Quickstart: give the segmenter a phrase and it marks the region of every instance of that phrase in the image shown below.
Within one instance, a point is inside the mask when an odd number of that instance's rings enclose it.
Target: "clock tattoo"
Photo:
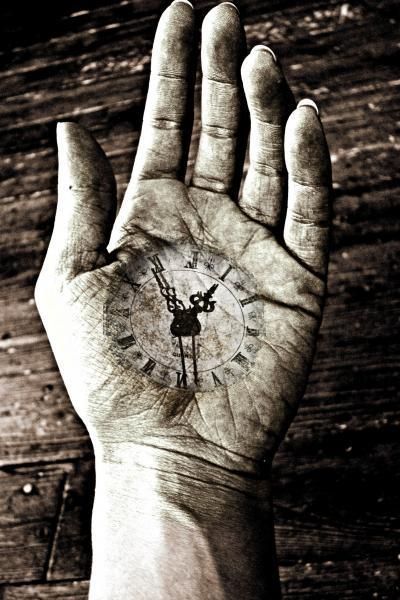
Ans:
[[[104,322],[106,335],[112,338],[113,345],[121,362],[168,387],[186,390],[203,391],[233,384],[250,372],[262,343],[263,311],[263,300],[255,291],[255,285],[251,276],[239,269],[223,257],[208,249],[202,249],[192,246],[168,247],[148,253],[135,259],[127,266],[119,290],[109,301],[105,309]]]

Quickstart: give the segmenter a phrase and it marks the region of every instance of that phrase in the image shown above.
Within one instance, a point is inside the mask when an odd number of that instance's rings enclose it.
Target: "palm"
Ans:
[[[77,125],[70,125],[60,132],[60,199],[55,228],[37,294],[51,342],[70,396],[96,444],[104,447],[134,444],[145,444],[197,456],[225,467],[252,470],[271,457],[287,427],[303,392],[312,359],[325,290],[328,221],[329,161],[320,122],[312,108],[294,110],[286,126],[286,164],[289,176],[287,198],[283,160],[283,131],[291,103],[284,77],[268,52],[251,52],[243,66],[243,78],[251,117],[250,166],[239,205],[229,196],[236,166],[236,135],[239,125],[240,90],[237,80],[240,34],[236,11],[226,4],[210,12],[222,14],[205,29],[213,42],[203,57],[203,101],[209,98],[212,108],[203,108],[203,128],[191,187],[187,188],[178,176],[184,169],[185,134],[181,121],[186,109],[188,56],[191,48],[186,32],[193,26],[187,5],[181,3],[170,6],[157,34],[153,55],[154,69],[150,85],[153,95],[148,107],[132,179],[114,224],[115,191],[111,168],[95,141]],[[263,303],[262,346],[253,369],[235,385],[218,387],[212,391],[197,392],[164,386],[119,360],[114,340],[105,336],[103,328],[103,309],[118,289],[126,266],[152,242],[176,247],[189,239],[214,248],[227,260],[254,277]],[[229,55],[218,66],[218,77],[229,89],[230,112],[219,108],[226,92],[215,79],[213,57],[229,40]],[[182,49],[172,57],[161,51],[165,36],[176,36]],[[222,44],[220,21],[228,15],[228,27]],[[50,298],[46,280],[58,281]],[[163,102],[168,93],[176,99],[176,107]],[[175,77],[158,76],[170,67]],[[232,17],[237,21],[232,30]]]
[[[223,465],[238,464],[244,470],[271,455],[287,426],[304,389],[308,370],[312,357],[324,288],[324,283],[297,262],[263,226],[243,217],[243,213],[228,196],[186,187],[179,182],[159,181],[141,183],[130,221],[132,228],[129,233],[131,244],[142,248],[145,239],[155,237],[169,244],[180,244],[190,236],[200,240],[207,231],[207,242],[242,269],[251,269],[266,300],[262,355],[262,369],[253,373],[237,385],[208,392],[183,392],[162,386],[117,360],[115,342],[105,344],[101,320],[93,327],[94,322],[107,302],[107,294],[113,294],[120,282],[119,259],[106,266],[79,277],[71,284],[72,296],[80,297],[82,287],[92,290],[92,302],[79,301],[79,324],[74,338],[78,347],[88,331],[91,343],[84,356],[85,376],[90,393],[77,408],[101,443],[130,442],[153,443],[179,451],[189,451]],[[216,211],[225,215],[223,220],[217,218]],[[164,214],[158,222],[153,216]],[[152,211],[144,210],[150,203]]]

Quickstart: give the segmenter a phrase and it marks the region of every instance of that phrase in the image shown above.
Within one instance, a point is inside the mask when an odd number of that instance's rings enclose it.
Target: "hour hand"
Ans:
[[[209,300],[211,298],[218,287],[219,284],[215,283],[216,284],[213,284],[205,294],[205,298],[206,296]]]
[[[219,284],[213,284],[205,293],[199,292],[190,296],[189,300],[193,305],[197,313],[204,312],[208,313],[213,311],[215,307],[216,301],[210,301]]]

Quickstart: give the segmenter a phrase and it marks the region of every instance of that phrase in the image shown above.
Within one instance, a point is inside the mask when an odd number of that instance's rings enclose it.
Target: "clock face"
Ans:
[[[261,344],[263,321],[263,302],[256,292],[251,276],[239,270],[224,258],[207,249],[200,250],[196,247],[186,246],[177,248],[169,247],[151,252],[132,261],[127,268],[118,291],[110,300],[105,311],[105,333],[113,339],[113,345],[122,362],[167,387],[203,391],[231,385],[247,375],[251,368]]]

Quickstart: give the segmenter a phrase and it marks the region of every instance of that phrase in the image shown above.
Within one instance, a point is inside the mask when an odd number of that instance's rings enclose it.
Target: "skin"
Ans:
[[[150,81],[141,137],[129,186],[117,217],[114,175],[106,157],[91,135],[76,123],[58,124],[59,172],[59,198],[53,234],[36,289],[37,304],[71,401],[87,427],[95,449],[97,481],[93,521],[93,566],[90,596],[91,600],[140,598],[249,599],[280,598],[274,546],[269,472],[273,456],[289,425],[303,395],[312,360],[325,297],[330,213],[330,162],[322,126],[316,111],[308,105],[294,109],[293,98],[281,69],[268,50],[257,47],[243,59],[244,35],[238,11],[227,2],[214,8],[206,15],[202,29],[202,128],[192,181],[185,186],[184,178],[190,130],[194,37],[194,14],[188,2],[175,2],[162,14],[155,38]],[[233,386],[198,393],[166,388],[118,360],[114,341],[103,333],[103,314],[133,258],[156,245],[178,247],[189,240],[212,247],[234,265],[252,274],[264,304],[263,346],[250,373]],[[250,166],[239,198],[235,195],[240,181],[246,104],[250,115]]]

